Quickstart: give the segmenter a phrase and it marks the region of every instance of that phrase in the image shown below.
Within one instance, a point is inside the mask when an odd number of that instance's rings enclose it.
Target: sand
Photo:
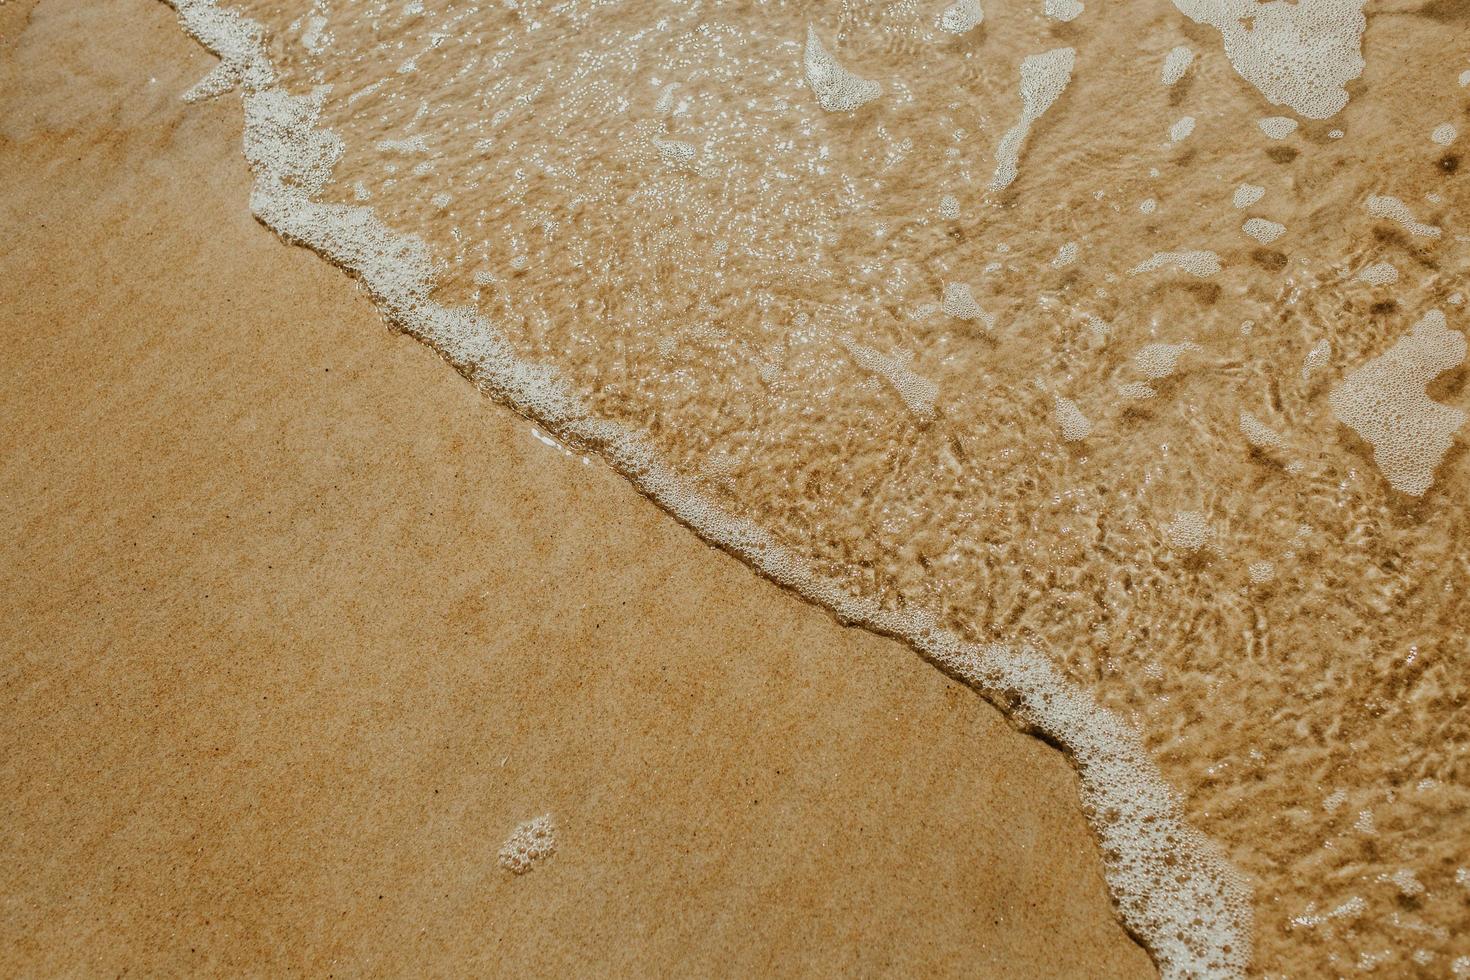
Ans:
[[[387,330],[359,288],[311,253],[284,245],[249,216],[237,98],[190,106],[177,99],[213,62],[150,0],[10,2],[0,7],[0,185],[4,430],[0,434],[0,611],[3,653],[0,970],[10,975],[131,973],[946,974],[1101,977],[1149,975],[1150,961],[1115,922],[1066,760],[895,643],[842,627],[696,539],[604,466],[543,444],[526,420],[488,401],[422,345]],[[516,877],[496,857],[515,825],[546,812],[557,822],[556,854]]]

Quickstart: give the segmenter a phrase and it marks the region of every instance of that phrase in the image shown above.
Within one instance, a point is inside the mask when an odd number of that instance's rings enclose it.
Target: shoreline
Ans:
[[[483,398],[422,344],[387,331],[361,291],[313,254],[284,246],[250,217],[234,96],[190,107],[177,100],[212,61],[149,0],[97,7],[43,0],[35,16],[49,50],[7,63],[5,85],[42,93],[7,107],[4,153],[19,169],[3,204],[19,237],[6,273],[30,287],[6,317],[16,354],[4,490],[14,513],[8,617],[22,641],[6,741],[23,789],[7,802],[17,912],[7,914],[7,961],[30,970],[242,967],[399,969],[509,964],[571,971],[612,956],[614,973],[644,966],[1003,972],[1013,975],[1148,975],[1150,963],[1115,922],[1066,760],[894,642],[847,628],[692,537],[603,464],[565,456],[535,441],[523,419]],[[558,853],[527,876],[501,874],[494,855],[512,826],[547,809],[558,818]],[[66,31],[63,18],[99,21],[93,37]]]

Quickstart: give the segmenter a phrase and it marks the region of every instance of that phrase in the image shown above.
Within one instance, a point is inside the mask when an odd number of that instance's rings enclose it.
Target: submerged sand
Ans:
[[[525,420],[487,401],[423,345],[391,333],[352,282],[305,250],[287,248],[249,216],[238,101],[186,106],[178,97],[213,64],[162,5],[145,0],[11,2],[0,8],[0,150],[6,431],[0,434],[0,604],[4,673],[0,966],[7,974],[188,973],[918,973],[1032,977],[1148,976],[1151,964],[1115,922],[1070,769],[1058,752],[1013,730],[994,709],[893,642],[843,627],[698,541],[602,465],[545,445]],[[515,825],[545,812],[556,818],[557,852],[523,876],[502,869],[496,855]]]

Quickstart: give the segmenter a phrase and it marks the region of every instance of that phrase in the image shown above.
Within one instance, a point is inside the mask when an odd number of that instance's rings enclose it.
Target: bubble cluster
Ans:
[[[1194,51],[1187,46],[1180,45],[1171,49],[1166,56],[1161,69],[1161,82],[1166,86],[1172,86],[1181,80],[1193,62],[1195,57]]]
[[[1365,207],[1369,214],[1397,222],[1411,234],[1417,237],[1437,238],[1441,236],[1442,228],[1417,221],[1406,203],[1394,196],[1372,195],[1365,201]]]
[[[1265,187],[1245,183],[1238,186],[1235,191],[1232,200],[1233,206],[1238,209],[1243,209],[1251,206],[1261,200],[1265,193]]]
[[[1210,250],[1179,250],[1158,252],[1148,259],[1129,270],[1129,275],[1136,275],[1168,268],[1176,268],[1198,278],[1207,278],[1218,274],[1221,269],[1218,255]]]
[[[1021,151],[1033,125],[1057,100],[1070,82],[1075,62],[1075,50],[1064,46],[1041,54],[1025,57],[1020,67],[1020,91],[1023,105],[1020,118],[1002,137],[996,151],[997,166],[991,181],[992,189],[999,190],[1009,186],[1017,177]]]
[[[1234,69],[1257,88],[1273,105],[1285,105],[1304,117],[1323,120],[1339,112],[1349,101],[1344,84],[1360,76],[1364,67],[1360,44],[1366,21],[1361,11],[1365,0],[1321,0],[1315,3],[1296,3],[1285,0],[1174,0],[1175,6],[1194,21],[1214,27],[1221,33],[1227,58]]]
[[[1199,551],[1209,542],[1213,534],[1206,515],[1197,511],[1178,511],[1164,529],[1165,538],[1173,549],[1188,553]]]
[[[1069,22],[1080,16],[1084,9],[1084,4],[1079,0],[1044,0],[1044,11],[1047,17],[1062,22]]]
[[[1256,217],[1247,220],[1243,226],[1243,231],[1250,237],[1263,244],[1271,244],[1281,237],[1286,231],[1285,226],[1279,223]]]
[[[1350,373],[1328,399],[1335,417],[1372,445],[1376,464],[1390,484],[1401,493],[1421,497],[1432,485],[1434,472],[1453,442],[1454,435],[1466,419],[1466,412],[1431,400],[1425,388],[1436,376],[1459,365],[1466,358],[1466,339],[1462,333],[1448,329],[1443,312],[1431,309],[1389,350]]]
[[[1076,403],[1059,395],[1054,395],[1054,414],[1064,440],[1070,442],[1077,441],[1087,438],[1093,430],[1093,425],[1082,412]]]
[[[885,356],[846,337],[839,340],[859,366],[884,378],[898,393],[903,401],[914,414],[922,418],[932,417],[939,390],[934,382],[915,373],[910,366],[913,360],[912,352],[901,351],[892,356]]]
[[[1133,360],[1135,368],[1146,377],[1153,380],[1163,379],[1172,375],[1177,368],[1180,358],[1188,352],[1201,350],[1200,346],[1190,341],[1177,344],[1148,344],[1135,353]]]
[[[1273,140],[1284,140],[1296,131],[1298,127],[1297,121],[1289,117],[1274,116],[1261,119],[1258,123],[1260,130],[1269,138]]]
[[[938,25],[939,29],[950,34],[961,35],[969,32],[983,22],[983,11],[979,0],[954,0],[939,16]]]
[[[518,876],[532,870],[536,864],[553,854],[556,846],[554,824],[550,815],[546,814],[528,820],[515,827],[500,849],[498,856],[500,865]]]
[[[1280,448],[1284,442],[1281,436],[1269,427],[1256,416],[1248,411],[1241,411],[1239,421],[1239,425],[1242,432],[1251,446],[1258,448]]]
[[[840,65],[823,44],[814,27],[809,27],[804,52],[804,64],[806,80],[822,108],[830,112],[850,112],[877,98],[882,90],[879,82],[862,79]]]
[[[1371,264],[1363,268],[1358,274],[1357,278],[1364,283],[1377,286],[1395,284],[1399,279],[1399,270],[1391,263],[1384,261]]]
[[[981,321],[987,328],[994,327],[994,318],[983,310],[977,302],[969,285],[962,283],[951,283],[944,287],[941,305],[943,312],[957,319]]]

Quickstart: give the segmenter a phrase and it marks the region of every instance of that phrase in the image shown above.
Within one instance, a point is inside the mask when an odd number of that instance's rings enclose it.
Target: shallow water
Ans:
[[[1166,2],[1086,6],[1070,21],[1045,16],[1042,4],[990,5],[972,30],[937,5],[594,2],[360,3],[248,0],[232,5],[261,24],[285,90],[320,95],[320,124],[343,141],[321,201],[371,206],[390,227],[422,237],[438,264],[434,301],[477,308],[527,360],[553,365],[597,414],[643,432],[671,467],[705,497],[761,527],[849,591],[895,610],[924,609],[967,639],[1032,644],[1139,730],[1194,826],[1221,844],[1255,885],[1255,973],[1469,974],[1470,898],[1470,557],[1470,456],[1463,450],[1470,243],[1470,86],[1470,7],[1369,3],[1360,42],[1364,65],[1336,112],[1330,66],[1314,65],[1308,94],[1277,106],[1227,58],[1219,31]],[[1049,59],[1052,103],[1033,105],[1012,181],[998,150],[1022,113],[1022,60],[1064,49]],[[827,89],[808,30],[840,65],[865,81]],[[1301,6],[1352,26],[1354,4],[1301,2]]]

